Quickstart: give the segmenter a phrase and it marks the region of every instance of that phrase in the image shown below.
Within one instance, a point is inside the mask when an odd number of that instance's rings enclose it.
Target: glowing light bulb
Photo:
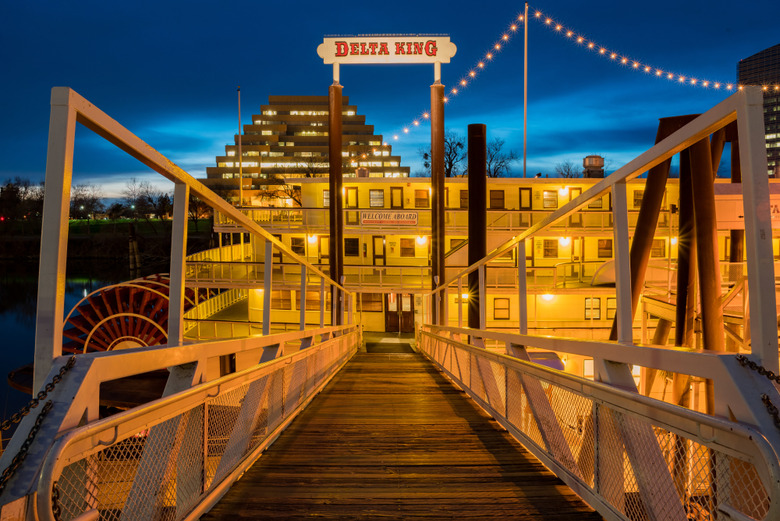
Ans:
[[[605,48],[601,48],[599,51],[600,54],[604,54],[606,53],[606,49]]]
[[[445,103],[446,103],[450,100],[446,97],[443,97],[444,104]]]
[[[670,241],[672,245],[676,245],[678,242],[678,238],[676,237],[672,237]]]
[[[415,120],[414,122],[413,120],[413,125],[418,126],[419,126],[419,121]]]
[[[584,42],[584,38],[582,37],[578,37],[577,39],[577,43],[582,43]]]
[[[573,32],[571,31],[567,31],[566,35],[567,37],[571,37],[573,36]]]
[[[457,94],[458,90],[455,88],[454,87],[451,91],[452,94]]]
[[[556,31],[560,31],[562,28],[562,26],[558,24],[559,25],[556,25],[555,29]]]
[[[554,295],[550,294],[545,294],[541,295],[541,298],[546,301],[550,301],[554,299]]]
[[[416,239],[416,243],[421,246],[425,245],[427,242],[427,237],[425,236],[418,236]]]
[[[501,48],[500,44],[495,44],[495,48],[496,50],[500,50]]]
[[[571,242],[571,238],[569,237],[560,237],[559,240],[559,245],[562,247],[567,247],[569,246]]]
[[[502,36],[502,39],[505,41],[509,39],[509,36],[505,34],[505,35]]]
[[[464,79],[465,80],[461,80],[460,84],[463,86],[466,86],[467,84],[466,80]]]
[[[512,31],[516,31],[517,27],[517,26],[513,24],[513,25],[510,26],[510,28]],[[522,20],[522,17],[519,18]]]
[[[461,299],[464,300],[468,300],[469,296],[469,294],[468,293],[465,293],[461,294]]]
[[[548,17],[545,21],[545,23],[549,25],[550,24],[552,23],[552,20],[549,18]]]
[[[398,140],[399,138],[399,136],[398,135],[394,135],[393,138],[394,140]]]
[[[311,244],[315,244],[317,240],[317,236],[315,235],[309,235],[308,238],[308,243]]]
[[[592,42],[591,41],[588,45],[589,50],[590,49],[593,49],[595,46],[596,45]]]
[[[658,69],[656,71],[656,76],[661,76],[663,72],[664,71],[662,71]]]
[[[610,56],[611,59],[615,59],[617,57],[616,53],[612,53]]]
[[[479,68],[484,68],[484,64],[483,62],[479,62],[478,65]]]
[[[488,60],[492,59],[493,56],[492,53],[488,53],[486,56],[486,57]]]
[[[426,113],[423,113],[422,117],[426,119],[430,118],[429,117],[429,115],[426,111]]]
[[[542,13],[538,11],[535,14],[535,15],[537,18],[541,17]]]
[[[408,128],[404,128],[403,131],[404,133],[408,133],[409,131],[409,129]]]
[[[628,59],[624,57],[621,59],[621,63],[623,64],[626,64],[628,61]]]
[[[475,71],[470,71],[468,76],[475,77],[476,73]]]

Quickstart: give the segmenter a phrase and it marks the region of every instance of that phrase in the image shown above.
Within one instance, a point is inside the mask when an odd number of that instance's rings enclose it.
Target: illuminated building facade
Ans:
[[[737,69],[739,85],[753,85],[764,86],[764,117],[766,132],[766,141],[768,157],[768,168],[769,174],[780,178],[780,88],[780,43],[739,61]]]
[[[243,126],[241,141],[243,188],[243,205],[299,206],[299,194],[284,186],[284,179],[327,177],[329,164],[328,151],[328,96],[269,96],[268,105],[262,105],[260,113],[252,116],[252,122]],[[410,168],[401,166],[400,157],[392,155],[392,146],[384,144],[382,136],[374,134],[373,125],[367,125],[365,116],[357,113],[357,108],[343,96],[343,171],[345,176],[386,177],[409,177]],[[238,203],[238,136],[235,136],[235,143],[225,146],[225,155],[216,157],[217,166],[207,168],[206,184],[221,191],[234,203]]]

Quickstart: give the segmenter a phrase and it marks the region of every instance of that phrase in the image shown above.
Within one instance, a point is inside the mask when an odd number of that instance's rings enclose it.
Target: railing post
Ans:
[[[189,186],[184,183],[176,182],[174,190],[174,201],[171,243],[170,274],[169,301],[168,334],[168,346],[182,345],[184,330],[183,316],[185,287],[184,275],[186,262]]]
[[[630,275],[630,265],[626,187],[625,181],[619,181],[613,185],[612,191],[613,199],[613,233],[615,252],[615,258],[616,296],[618,312],[616,316],[617,323],[618,341],[624,343],[629,343],[633,341],[632,320],[631,284]]]
[[[479,294],[479,330],[486,330],[486,305],[487,307],[486,297],[485,278],[487,265],[483,264],[478,268]]]
[[[300,330],[304,331],[306,328],[306,266],[302,264],[301,267],[301,281],[299,301],[300,313]]]
[[[518,279],[518,309],[519,333],[525,335],[528,331],[527,318],[528,320],[527,301],[527,289],[525,239],[518,242],[516,254],[517,256],[518,271],[517,275]]]
[[[264,290],[263,326],[263,335],[266,336],[270,334],[271,299],[273,262],[273,245],[270,241],[266,240],[265,249]]]
[[[458,300],[457,298],[458,305],[458,327],[461,328],[463,327],[463,302],[462,281],[462,277],[458,277]]]
[[[62,339],[64,308],[65,282],[73,154],[75,134],[76,112],[70,105],[70,88],[54,87],[51,94],[51,108],[46,170],[37,301],[33,390],[34,394],[43,385],[52,365],[52,360],[62,354]]]
[[[324,328],[325,304],[325,280],[321,276],[320,281],[320,328]]]
[[[760,87],[747,87],[739,94],[742,102],[737,106],[740,155],[745,223],[745,252],[747,260],[748,287],[749,291],[751,349],[758,362],[768,370],[779,372],[776,305],[772,243],[772,229],[767,172],[767,155],[765,146],[763,116],[763,95]]]

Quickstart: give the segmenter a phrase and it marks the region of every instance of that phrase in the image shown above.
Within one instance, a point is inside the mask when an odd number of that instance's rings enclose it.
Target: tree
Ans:
[[[562,178],[577,178],[582,177],[582,170],[569,160],[556,164],[555,171],[558,176]]]
[[[188,208],[189,217],[195,224],[195,232],[198,233],[198,220],[208,213],[209,205],[194,194],[190,193]]]
[[[497,137],[487,144],[486,151],[486,163],[487,177],[496,178],[509,175],[511,171],[511,164],[518,159],[517,153],[512,150],[506,153],[502,151],[506,141],[502,139]]]
[[[465,162],[467,155],[466,145],[463,137],[451,130],[447,130],[444,136],[444,169],[445,177],[451,177],[461,175],[466,173],[463,163]],[[423,160],[423,165],[429,176],[431,172],[431,155],[430,148],[426,149],[420,149],[419,153]]]
[[[72,186],[71,192],[70,205],[70,216],[74,219],[85,219],[88,221],[93,218],[95,214],[104,211],[105,207],[102,201],[104,196],[102,190],[97,185],[83,184]]]

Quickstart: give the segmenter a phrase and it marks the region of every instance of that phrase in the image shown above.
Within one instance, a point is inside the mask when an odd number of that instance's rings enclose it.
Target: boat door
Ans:
[[[386,295],[385,308],[385,332],[414,333],[414,295],[410,294],[401,294],[391,293]]]
[[[318,238],[318,254],[319,264],[329,264],[329,241],[330,237],[327,235],[319,235]]]

